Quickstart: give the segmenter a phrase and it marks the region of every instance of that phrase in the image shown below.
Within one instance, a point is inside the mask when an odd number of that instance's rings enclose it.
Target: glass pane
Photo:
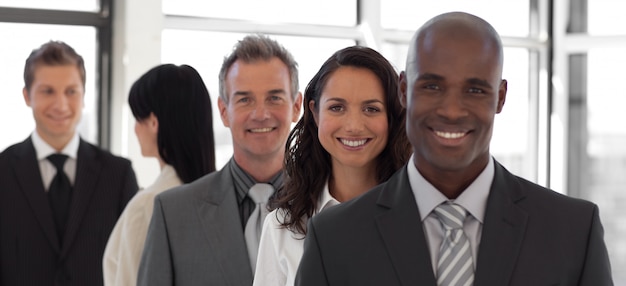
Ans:
[[[508,89],[506,101],[503,111],[495,116],[495,123],[490,151],[499,162],[503,164],[512,172],[529,180],[535,181],[533,174],[536,169],[531,160],[537,154],[529,154],[531,149],[529,144],[534,144],[531,134],[529,112],[529,63],[530,57],[528,49],[518,48],[504,48],[505,59],[504,63],[503,78],[508,81]],[[382,53],[401,71],[405,69],[408,45],[385,43],[382,47]]]
[[[529,112],[530,114],[530,81],[529,77],[530,71],[530,55],[528,50],[523,48],[504,48],[504,61],[503,78],[507,80],[508,86],[507,94],[505,104],[501,113],[495,115],[495,123],[490,150],[496,159],[512,172],[531,181],[535,181],[534,174],[536,170],[537,166],[532,166],[532,159],[538,154],[530,154],[530,144],[537,144],[531,141],[535,138],[531,133],[537,130],[531,130]]]
[[[242,20],[269,23],[295,23],[342,26],[356,26],[357,5],[355,0],[320,0],[316,1],[300,0],[268,0],[264,1],[250,0],[210,1],[202,0],[163,0],[163,14],[193,16]]]
[[[607,35],[626,34],[626,21],[623,15],[626,10],[626,1],[620,0],[587,0],[588,10],[588,33],[594,35]]]
[[[96,89],[96,80],[98,76],[96,72],[96,32],[94,28],[90,27],[26,24],[0,23],[0,39],[11,39],[11,43],[3,46],[3,51],[0,55],[0,62],[3,66],[0,70],[0,92],[2,96],[0,100],[0,122],[12,122],[8,124],[2,124],[2,136],[0,136],[0,150],[23,140],[33,132],[35,125],[31,109],[25,104],[22,94],[22,90],[24,86],[23,74],[25,61],[33,49],[37,48],[49,40],[58,40],[63,41],[70,45],[84,58],[86,71],[85,104],[81,120],[78,129],[83,139],[96,144],[98,123],[97,110],[98,95]]]
[[[626,219],[626,193],[624,189],[626,182],[626,128],[624,124],[626,117],[623,108],[626,104],[626,91],[616,88],[616,84],[623,81],[623,68],[626,64],[626,55],[623,47],[601,49],[593,49],[588,52],[587,129],[588,137],[586,154],[582,154],[588,163],[586,172],[582,174],[569,174],[575,176],[586,176],[587,186],[581,186],[584,198],[591,200],[600,206],[600,213],[605,230],[605,238],[609,252],[616,285],[626,285]]]
[[[456,0],[424,1],[406,0],[386,0],[381,2],[381,21],[383,27],[391,29],[414,31],[431,18],[435,16],[446,12],[459,11],[471,13],[484,19],[492,24],[499,33],[504,36],[514,36],[525,37],[529,35],[530,4],[528,0],[495,1],[489,0],[476,0],[472,1]]]
[[[162,63],[187,64],[198,70],[209,90],[213,104],[214,129],[216,144],[217,167],[221,168],[232,156],[232,143],[229,129],[223,126],[217,107],[217,99],[219,95],[218,80],[218,73],[224,58],[228,55],[237,41],[243,38],[247,34],[179,30],[165,29],[162,34]],[[337,50],[356,44],[353,40],[301,37],[287,36],[275,36],[270,36],[290,50],[299,65],[299,77],[300,91],[304,92],[306,85],[326,59]]]
[[[100,0],[58,0],[54,1],[48,0],[22,0],[18,1],[12,0],[0,0],[0,6],[16,8],[46,9],[57,10],[83,11],[88,12],[95,12],[100,10]]]

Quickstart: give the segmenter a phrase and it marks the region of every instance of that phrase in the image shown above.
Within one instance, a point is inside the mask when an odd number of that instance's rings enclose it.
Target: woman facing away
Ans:
[[[137,193],[128,204],[116,224],[111,234],[106,247],[103,260],[104,281],[106,285],[136,285],[138,269],[153,209],[153,200],[156,195],[170,188],[193,181],[215,170],[215,154],[211,102],[208,91],[201,77],[195,69],[187,65],[164,64],[153,68],[140,77],[133,85],[130,91],[128,101],[136,122],[135,129],[143,157],[156,157],[160,165],[161,172],[153,184]]]
[[[291,132],[288,139],[285,160],[285,184],[272,201],[272,206],[277,208],[266,217],[260,243],[254,285],[293,285],[296,273],[303,251],[303,241],[306,234],[306,224],[309,218],[327,208],[356,197],[388,179],[393,173],[404,165],[410,156],[411,148],[405,133],[405,111],[399,100],[398,76],[391,64],[375,50],[366,47],[352,46],[338,51],[327,60],[307,86],[304,96],[304,114]]]

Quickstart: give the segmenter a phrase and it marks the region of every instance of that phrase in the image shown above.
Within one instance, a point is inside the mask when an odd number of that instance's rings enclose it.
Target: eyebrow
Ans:
[[[418,76],[417,81],[426,80],[443,80],[444,78],[445,77],[436,74],[430,73],[425,73]]]
[[[492,88],[491,84],[489,84],[489,82],[485,80],[476,78],[471,78],[467,79],[467,82],[471,84],[480,86],[488,88]]]
[[[476,85],[488,88],[492,88],[491,84],[486,80],[477,78],[470,78],[465,81],[468,83],[474,85]],[[432,80],[439,81],[444,80],[444,77],[436,74],[428,73],[423,73],[425,74],[421,74],[418,78],[417,81],[424,80]]]
[[[285,90],[281,89],[273,89],[269,91],[268,90],[268,94],[274,95],[279,94],[287,94],[287,92]]]
[[[275,95],[278,94],[286,94],[286,91],[282,89],[272,89],[267,92],[267,94]],[[232,95],[235,96],[246,96],[252,94],[252,92],[250,91],[237,91]]]
[[[366,100],[361,103],[366,104],[379,103],[384,105],[384,102],[378,99],[373,99],[369,100]],[[342,98],[333,97],[335,98],[329,98],[324,101],[325,102],[335,101],[338,102],[344,103],[348,102],[344,99]]]

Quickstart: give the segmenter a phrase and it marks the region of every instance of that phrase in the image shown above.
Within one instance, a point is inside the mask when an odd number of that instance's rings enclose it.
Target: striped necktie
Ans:
[[[469,286],[473,284],[474,278],[474,271],[470,243],[463,230],[463,223],[467,214],[466,210],[459,205],[450,202],[446,202],[436,207],[434,211],[441,223],[444,233],[444,239],[440,248],[439,257],[437,268],[437,284],[440,286]]]

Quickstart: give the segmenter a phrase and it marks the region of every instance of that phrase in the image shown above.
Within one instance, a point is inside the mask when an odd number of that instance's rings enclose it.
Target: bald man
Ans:
[[[400,77],[402,103],[407,109],[407,131],[414,153],[407,166],[399,171],[387,182],[376,187],[361,197],[328,210],[309,221],[304,252],[295,285],[494,285],[613,285],[610,267],[597,206],[589,202],[567,197],[511,174],[490,155],[489,148],[495,115],[503,110],[508,84],[502,78],[503,52],[499,36],[492,26],[476,16],[455,12],[440,15],[430,20],[417,31],[411,42],[405,70]]]

